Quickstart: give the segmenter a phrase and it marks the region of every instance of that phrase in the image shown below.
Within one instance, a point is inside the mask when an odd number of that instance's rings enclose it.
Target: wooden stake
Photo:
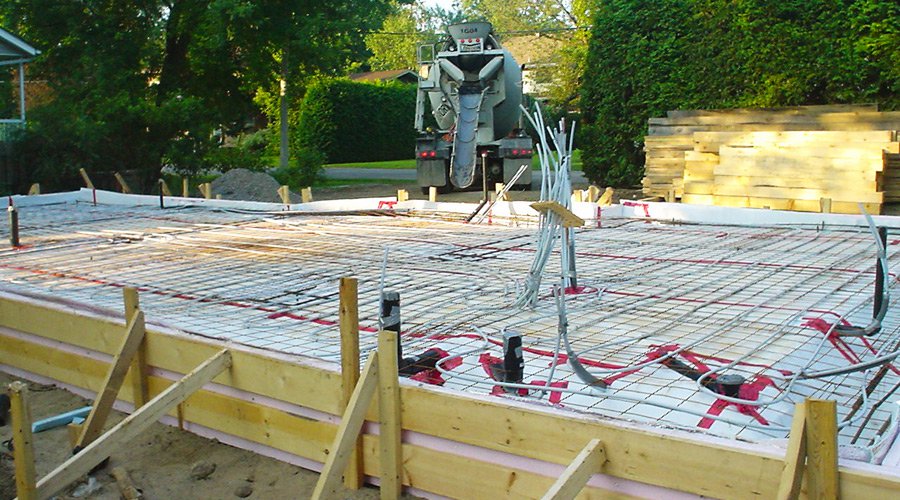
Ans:
[[[31,185],[29,190],[28,193],[29,196],[33,195],[37,195],[41,194],[40,184],[39,183],[35,183]]]
[[[95,188],[88,174],[84,168],[79,168],[79,172],[85,184],[85,186],[89,189],[95,189]]]
[[[590,185],[587,191],[587,201],[591,203],[597,202],[600,195],[600,189],[594,185]]]
[[[176,407],[176,418],[178,427],[180,430],[184,430],[184,405],[179,403]]]
[[[342,470],[351,466],[352,458],[367,411],[378,385],[379,369],[379,352],[372,352],[368,359],[361,378],[352,391],[349,403],[343,415],[334,440],[311,498],[315,500],[329,498],[336,498]]]
[[[359,380],[360,361],[359,344],[358,293],[358,281],[354,278],[345,277],[340,279],[339,292],[340,301],[339,320],[339,325],[341,337],[341,354],[343,403],[345,411],[349,411],[351,402]],[[362,486],[364,480],[363,453],[363,444],[361,436],[357,436],[354,447],[350,451],[350,455],[344,476],[344,483],[347,488],[356,490]]]
[[[805,466],[806,454],[806,417],[807,411],[805,402],[796,403],[792,423],[784,465],[777,495],[777,500],[791,500],[798,499]]]
[[[505,186],[503,183],[496,183],[495,186],[495,191],[498,197],[499,197]],[[510,201],[509,194],[505,193],[500,200],[501,201]]]
[[[437,187],[433,186],[429,186],[429,201],[432,202],[436,202],[437,200]]]
[[[408,192],[405,190],[401,189],[397,191],[397,201],[399,202],[408,201]]]
[[[143,340],[145,331],[144,324],[144,316],[141,311],[137,311],[130,320],[118,354],[114,359],[100,391],[86,420],[77,447],[83,447],[89,444],[99,436],[118,394],[123,381],[134,356]]]
[[[301,189],[301,197],[302,203],[309,203],[313,201],[313,199],[311,187],[306,187]]]
[[[127,443],[168,412],[177,404],[184,400],[231,365],[231,353],[227,350],[222,350],[179,380],[175,382],[145,405],[98,438],[76,455],[67,460],[39,481],[37,485],[37,495],[43,499],[55,494],[89,471],[121,446]]]
[[[572,500],[584,487],[592,475],[601,471],[602,466],[606,460],[605,451],[600,439],[592,439],[581,451],[542,498],[544,500]]]
[[[35,500],[39,498],[36,487],[36,477],[33,445],[32,426],[30,411],[27,400],[28,387],[24,382],[16,381],[8,385],[8,392],[10,399],[10,407],[12,431],[13,451],[15,466],[15,475],[17,498],[21,500]]]
[[[676,198],[675,189],[673,188],[669,188],[666,193],[665,200],[667,202],[672,203],[676,202]]]
[[[122,466],[119,466],[112,468],[111,473],[115,479],[120,490],[121,496],[127,500],[138,500],[143,498],[141,493],[134,485],[127,471]]]
[[[122,193],[128,194],[132,194],[132,191],[120,173],[116,172],[115,171],[114,176],[120,186]]]
[[[611,187],[607,187],[602,195],[597,199],[597,204],[601,206],[609,206],[612,202],[612,198],[615,190]]]
[[[146,346],[147,344],[146,339],[142,339],[135,354],[130,369],[134,408],[136,409],[144,405],[149,399],[149,387],[148,383],[149,371],[147,360]],[[124,311],[126,326],[139,311],[139,298],[138,291],[133,287],[126,287],[123,289]]]
[[[189,197],[189,178],[187,177],[182,177],[182,197],[186,197],[185,198]]]
[[[584,194],[582,190],[573,190],[571,198],[572,202],[582,202],[584,197]]]
[[[831,213],[832,209],[832,198],[820,198],[820,213]]]
[[[172,193],[167,183],[164,179],[160,178],[159,181],[161,192],[164,196],[172,196]]]
[[[839,490],[837,439],[837,425],[836,402],[831,400],[806,399],[806,444],[808,459],[807,465],[808,489],[808,498],[815,499],[838,499]]]
[[[73,423],[75,422],[67,424],[67,429],[69,441],[72,448],[78,445],[77,444],[83,431],[83,423]]]
[[[288,205],[291,203],[290,198],[289,186],[285,185],[281,185],[277,191],[279,196],[284,204]]]
[[[211,199],[212,197],[211,187],[210,183],[203,183],[198,186],[201,192],[201,193],[205,199]]]
[[[399,342],[398,333],[388,330],[381,330],[378,335],[378,351],[379,355],[378,366],[380,433],[379,437],[381,482],[380,486],[381,490],[380,499],[396,499],[400,497],[402,486],[402,455],[398,358],[398,346]]]

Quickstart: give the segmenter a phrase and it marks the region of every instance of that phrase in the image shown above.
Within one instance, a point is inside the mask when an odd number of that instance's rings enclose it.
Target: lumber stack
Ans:
[[[886,153],[885,156],[883,182],[885,202],[889,203],[896,202],[900,202],[900,154],[892,153]],[[897,138],[900,139],[900,134]]]
[[[647,173],[644,182],[644,195],[668,197],[673,191],[687,203],[808,211],[859,212],[859,202],[871,213],[880,213],[883,202],[900,201],[900,161],[896,132],[900,127],[900,112],[877,112],[872,105],[816,106],[779,109],[751,109],[696,111],[670,111],[667,117],[650,119],[650,136],[646,137]]]
[[[646,154],[645,167],[645,175],[642,181],[644,195],[653,196],[667,196],[673,188],[677,198],[683,194],[682,187],[685,159],[685,153],[693,149],[692,136],[688,135],[669,135],[649,136],[645,138],[645,150]]]

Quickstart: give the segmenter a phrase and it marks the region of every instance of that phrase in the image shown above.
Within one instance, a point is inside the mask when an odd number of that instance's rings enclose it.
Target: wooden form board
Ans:
[[[325,463],[338,428],[336,425],[210,391],[200,390],[184,403],[184,417],[186,421],[222,432],[304,458]],[[450,497],[460,495],[460,483],[464,480],[469,488],[489,498],[527,497],[550,487],[554,478],[487,462],[479,461],[418,446],[403,444],[405,484]],[[43,370],[36,373],[89,389],[100,384],[107,365],[98,361],[85,359],[72,354],[55,352],[52,357],[56,362],[80,365],[80,370],[71,370],[61,365],[55,370]],[[0,332],[0,363],[26,370],[37,365],[44,350],[43,346],[7,339]],[[379,476],[379,436],[363,435],[363,451],[366,475]],[[632,498],[589,486],[579,498]],[[151,376],[149,380],[152,394],[157,394],[172,384],[171,380]],[[18,364],[6,362],[14,358],[16,349],[22,349],[25,354]],[[175,417],[174,409],[169,415]],[[448,470],[457,471],[447,475]]]
[[[731,207],[754,208],[795,211],[822,212],[822,200],[800,200],[777,198],[764,198],[745,196],[733,196],[690,194],[686,193],[682,199],[683,203]],[[831,208],[831,213],[861,214],[859,204],[855,202],[840,202],[832,201]],[[863,209],[869,214],[880,214],[881,204],[863,203]]]
[[[334,396],[342,394],[340,373],[319,369],[303,364],[290,365],[258,352],[247,350],[236,350],[232,352],[235,363],[228,375],[223,375],[216,379],[235,388],[273,398],[293,402],[309,408],[337,415],[343,411],[340,398]],[[124,330],[120,318],[101,318],[69,312],[25,302],[19,302],[0,297],[0,326],[4,326],[113,356],[118,352]],[[180,373],[184,368],[196,366],[217,352],[217,346],[184,336],[165,335],[148,327],[145,339],[148,365]],[[121,389],[124,400],[133,401],[129,383]],[[80,370],[81,365],[62,367],[73,371]],[[77,335],[73,332],[88,332],[92,335]],[[98,386],[89,387],[96,392]]]
[[[732,444],[726,440],[711,439],[701,440],[686,434],[613,422],[602,419],[550,413],[540,408],[519,407],[497,398],[461,395],[401,384],[403,430],[562,465],[567,465],[591,437],[604,441],[607,461],[603,472],[611,476],[712,497],[745,498],[766,498],[775,496],[784,458]],[[10,336],[0,329],[0,363],[96,391],[106,375],[108,364],[88,356],[53,348],[53,340],[111,355],[121,342],[123,330],[119,322],[0,297],[0,325],[46,339],[38,343]],[[184,403],[184,420],[322,462],[337,430],[337,425],[203,389]],[[423,490],[450,496],[532,496],[550,487],[554,478],[414,445],[403,444],[404,481]],[[335,372],[234,348],[232,369],[215,381],[230,387],[311,408],[332,408],[331,414],[342,414],[340,376]],[[223,347],[204,339],[175,336],[147,328],[148,363],[182,374],[214,354]],[[841,496],[853,498],[883,498],[900,487],[900,476],[843,468],[840,472]],[[365,474],[378,475],[378,436],[365,435],[364,440]],[[153,395],[172,382],[152,375],[148,384]],[[600,498],[605,492],[588,487],[582,498]],[[123,387],[124,400],[130,398],[129,386]]]

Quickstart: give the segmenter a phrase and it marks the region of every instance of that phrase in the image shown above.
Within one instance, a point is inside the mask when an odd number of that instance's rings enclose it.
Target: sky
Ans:
[[[418,0],[423,4],[427,6],[434,6],[436,5],[441,7],[445,10],[451,10],[452,5],[454,0]]]

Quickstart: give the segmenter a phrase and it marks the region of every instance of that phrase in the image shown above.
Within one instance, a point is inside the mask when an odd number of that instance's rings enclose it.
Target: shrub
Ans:
[[[284,169],[276,169],[272,174],[275,179],[282,185],[287,185],[293,190],[298,190],[304,187],[312,186],[324,177],[324,172],[323,168],[325,157],[321,152],[313,149],[304,149],[295,152],[292,156],[294,160],[288,168]]]
[[[208,170],[215,170],[224,173],[232,169],[241,168],[253,171],[261,171],[265,169],[266,165],[261,154],[253,151],[246,147],[237,145],[235,146],[223,146],[210,149],[203,157],[203,165]]]
[[[297,149],[322,151],[328,163],[339,163],[355,161],[380,161],[410,158],[414,155],[416,133],[413,124],[415,109],[416,86],[396,83],[377,84],[361,83],[337,79],[323,79],[314,83],[308,88],[302,103],[294,136]]]
[[[766,107],[841,103],[878,102],[883,110],[900,108],[900,72],[895,49],[898,39],[894,28],[883,20],[898,18],[900,6],[895,0],[832,2],[821,0],[747,1],[703,0],[659,0],[655,2],[635,2],[631,0],[607,0],[596,4],[582,90],[584,172],[591,181],[603,184],[634,184],[643,176],[643,141],[649,117],[664,116],[667,110],[748,107]]]

